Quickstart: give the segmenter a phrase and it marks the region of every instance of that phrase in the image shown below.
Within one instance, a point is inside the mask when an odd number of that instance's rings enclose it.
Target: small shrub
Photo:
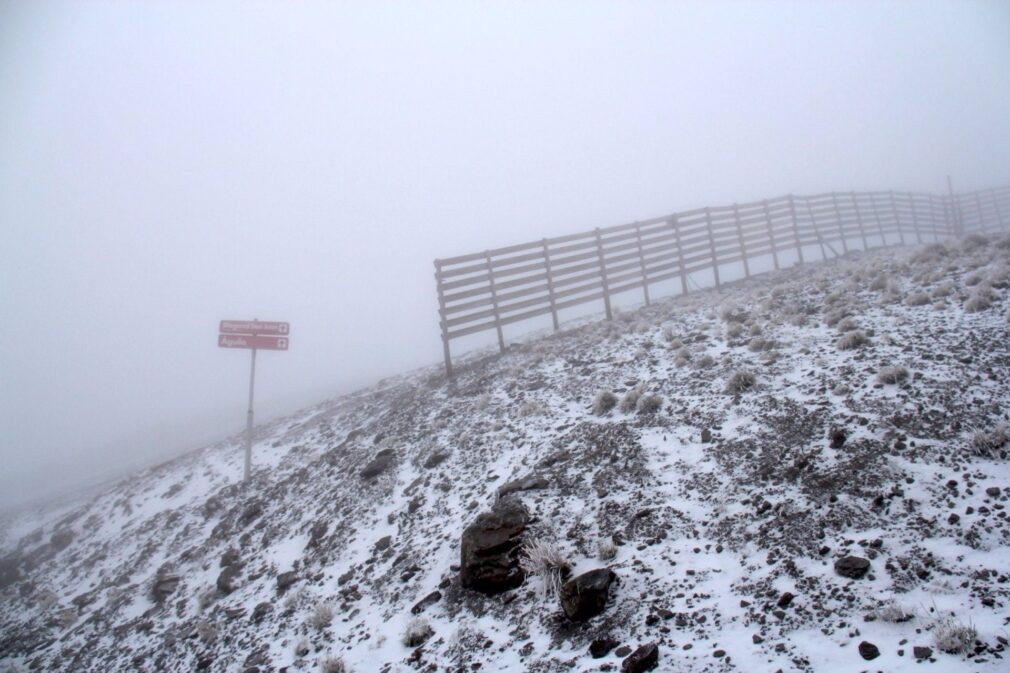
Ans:
[[[796,327],[802,327],[808,325],[808,318],[806,314],[802,313],[795,313],[788,316],[787,321],[792,325]]]
[[[985,247],[989,245],[989,240],[986,236],[979,234],[972,234],[962,239],[961,246],[962,250],[966,252],[971,252]]]
[[[545,409],[543,404],[536,400],[530,399],[526,399],[520,406],[518,411],[520,416],[525,417],[540,415],[545,414]]]
[[[850,350],[861,347],[869,343],[869,339],[863,330],[852,330],[841,336],[836,342],[836,348],[839,350]]]
[[[600,391],[596,396],[593,403],[593,413],[596,415],[604,415],[613,409],[617,404],[617,398],[612,392],[606,391]]]
[[[659,411],[662,405],[662,398],[656,394],[642,395],[638,400],[636,409],[638,414],[651,414]]]
[[[1010,439],[1010,428],[1005,424],[1001,424],[988,431],[982,430],[978,431],[973,434],[971,440],[971,448],[974,455],[988,458],[995,457],[997,454]]]
[[[332,604],[326,601],[320,601],[314,608],[308,619],[309,625],[318,630],[323,630],[331,624],[334,617],[334,609]]]
[[[752,338],[748,344],[748,348],[753,352],[763,352],[772,350],[776,348],[777,344],[774,340],[757,336],[757,337]]]
[[[884,274],[880,274],[873,279],[870,284],[870,289],[876,291],[886,290],[891,280],[888,276]]]
[[[327,657],[320,662],[320,673],[349,673],[352,671],[342,658],[336,657]]]
[[[870,613],[877,620],[890,623],[900,623],[909,621],[914,618],[914,614],[895,600],[892,599],[879,606]]]
[[[851,310],[847,307],[843,307],[831,311],[825,314],[824,321],[825,325],[829,327],[834,327],[841,321],[851,315]]]
[[[673,337],[669,339],[669,343],[668,345],[672,350],[676,350],[682,348],[684,344],[682,340],[678,337]]]
[[[980,272],[974,272],[965,278],[964,283],[966,287],[972,287],[977,285],[982,282],[983,278]]]
[[[296,645],[294,649],[295,656],[299,658],[307,656],[311,652],[310,647],[308,641],[305,639],[301,639]]]
[[[739,321],[743,319],[743,314],[737,305],[731,302],[726,302],[719,308],[719,317],[724,321],[728,322]]]
[[[905,303],[909,306],[921,306],[931,302],[930,296],[924,292],[917,292],[908,296]]]
[[[945,245],[940,243],[928,244],[911,256],[910,260],[914,263],[921,263],[939,261],[947,256],[949,252]]]
[[[953,284],[949,282],[945,282],[933,288],[930,294],[933,299],[938,299],[950,296],[954,292]]]
[[[695,366],[700,369],[711,368],[715,363],[714,358],[710,355],[706,353],[699,358],[695,360]],[[1010,321],[1010,316],[1008,316],[1008,321]]]
[[[199,639],[203,644],[208,645],[212,644],[216,639],[218,634],[218,630],[214,624],[204,620],[199,620],[196,625],[196,633]]]
[[[726,329],[726,337],[730,339],[734,339],[739,337],[742,335],[744,327],[741,322],[728,322]]]
[[[899,384],[907,380],[909,373],[905,367],[901,366],[884,366],[878,371],[876,379],[879,383],[891,385]]]
[[[846,384],[840,383],[833,387],[832,394],[839,396],[844,396],[849,394],[850,389]]]
[[[598,543],[598,550],[597,554],[599,559],[602,561],[610,561],[617,557],[617,547],[611,540],[600,540]]]
[[[985,294],[976,292],[971,295],[964,305],[965,312],[971,313],[980,312],[989,309],[993,303],[991,301]]]
[[[564,579],[570,571],[571,564],[555,543],[537,539],[532,539],[525,544],[520,554],[520,567],[525,573],[539,577],[542,583],[542,592],[545,597],[557,595]]]
[[[835,326],[835,329],[841,334],[858,329],[858,324],[853,317],[846,317],[838,322]]]
[[[939,650],[951,654],[966,654],[973,650],[977,635],[977,631],[970,623],[964,624],[951,615],[936,620],[933,626],[933,633],[934,643]]]
[[[750,335],[753,337],[760,336],[763,332],[761,326],[757,324],[753,324],[750,328]]]
[[[641,393],[641,386],[636,386],[625,393],[620,402],[619,406],[619,410],[624,413],[629,413],[635,410]]]
[[[740,369],[733,373],[727,382],[726,387],[726,392],[735,395],[745,392],[753,388],[756,383],[756,376],[748,370]]]
[[[692,354],[689,348],[685,346],[679,349],[675,358],[674,362],[677,367],[682,367],[688,363],[691,359]]]
[[[403,644],[407,647],[417,647],[421,645],[429,639],[433,635],[434,631],[426,620],[419,617],[411,620],[408,624],[402,639]]]

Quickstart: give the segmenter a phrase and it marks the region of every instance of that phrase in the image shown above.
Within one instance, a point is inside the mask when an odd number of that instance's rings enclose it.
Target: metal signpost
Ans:
[[[289,342],[288,336],[290,327],[288,322],[259,321],[255,319],[251,321],[235,320],[221,320],[219,328],[218,346],[224,348],[242,348],[251,350],[251,362],[249,396],[247,418],[243,481],[249,480],[251,468],[251,453],[253,429],[253,408],[256,354],[258,349],[287,351]]]

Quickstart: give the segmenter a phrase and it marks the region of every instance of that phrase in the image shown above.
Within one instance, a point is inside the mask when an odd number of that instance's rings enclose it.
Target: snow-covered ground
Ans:
[[[677,298],[516,345],[504,355],[480,353],[457,366],[457,382],[449,386],[435,366],[323,404],[257,429],[254,479],[241,484],[241,438],[212,446],[132,478],[90,500],[5,520],[0,536],[0,671],[338,671],[338,659],[352,671],[614,671],[629,648],[658,643],[660,671],[707,671],[1004,670],[1010,617],[1010,466],[1004,429],[1010,412],[1010,238],[973,238],[937,246],[882,250],[800,267]],[[499,486],[530,474],[541,479],[516,495],[533,515],[523,539],[552,543],[568,558],[575,574],[607,566],[618,575],[602,615],[571,623],[533,575],[515,590],[487,597],[459,584],[460,539],[465,527],[496,502]],[[860,580],[840,576],[834,562],[852,555],[870,563]],[[620,646],[598,659],[589,654],[590,642],[607,638]],[[603,414],[595,403],[600,392],[613,392],[619,405]],[[432,632],[419,647],[403,644],[408,628],[420,634]],[[932,650],[918,663],[913,647]]]

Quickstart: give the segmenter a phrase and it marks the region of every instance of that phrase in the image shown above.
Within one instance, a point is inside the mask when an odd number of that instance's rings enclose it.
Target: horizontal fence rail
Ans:
[[[757,258],[770,256],[776,270],[780,268],[780,254],[789,250],[804,264],[805,251],[819,251],[820,260],[857,250],[896,244],[934,242],[952,236],[1006,229],[1010,224],[1010,186],[949,195],[907,192],[836,192],[806,196],[790,195],[748,203],[694,209],[657,218],[443,259],[434,261],[446,371],[452,377],[450,340],[495,329],[500,350],[505,351],[504,326],[550,314],[555,331],[559,328],[559,311],[601,299],[607,319],[613,319],[611,296],[641,288],[646,305],[651,302],[649,286],[664,281],[679,280],[680,292],[686,294],[691,273],[712,269],[715,287],[721,286],[720,269],[726,265],[742,262],[745,277],[752,275],[750,264]]]

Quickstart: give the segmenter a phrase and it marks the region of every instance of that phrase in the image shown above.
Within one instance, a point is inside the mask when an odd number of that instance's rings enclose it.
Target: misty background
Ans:
[[[662,215],[676,210],[795,193],[887,189],[945,192],[948,173],[959,191],[1010,183],[1010,5],[1001,2],[541,3],[30,2],[0,2],[0,507],[63,493],[158,461],[243,430],[250,353],[216,347],[218,320],[256,318],[291,322],[291,351],[258,354],[256,421],[266,420],[415,367],[441,363],[432,259]]]

